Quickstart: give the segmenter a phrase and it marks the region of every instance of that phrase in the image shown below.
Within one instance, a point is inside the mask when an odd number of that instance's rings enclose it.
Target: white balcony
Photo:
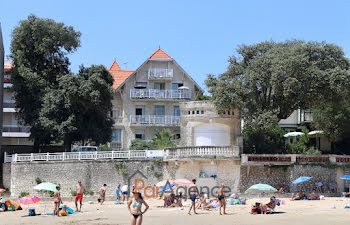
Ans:
[[[147,89],[131,89],[130,92],[130,98],[133,99],[157,99],[155,100],[164,99],[172,100],[185,99],[191,99],[191,94],[190,90],[167,90]]]
[[[30,135],[30,128],[29,126],[13,125],[3,125],[3,134],[2,132],[3,137],[29,137]]]
[[[174,116],[166,115],[162,116],[156,115],[131,115],[130,118],[130,124],[133,125],[155,125],[174,126],[180,126],[180,117],[178,116]]]
[[[151,80],[171,79],[173,78],[173,69],[154,68],[150,68],[148,71],[148,79]]]

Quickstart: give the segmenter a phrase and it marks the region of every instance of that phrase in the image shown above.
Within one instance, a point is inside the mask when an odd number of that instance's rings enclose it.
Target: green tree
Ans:
[[[152,140],[152,145],[153,149],[163,149],[169,147],[176,147],[178,142],[178,141],[175,137],[171,132],[170,129],[164,129],[161,131],[156,133],[154,138]]]
[[[350,63],[341,48],[332,44],[313,42],[306,43],[302,41],[293,40],[278,43],[271,41],[267,41],[253,45],[241,45],[237,50],[238,54],[230,57],[230,63],[226,72],[218,76],[208,75],[206,82],[213,101],[219,110],[224,110],[230,108],[239,108],[246,122],[250,122],[255,120],[265,113],[270,113],[276,122],[287,117],[295,110],[300,108],[305,109],[309,108],[314,104],[329,98],[330,84],[332,84],[340,89],[345,88],[350,79],[349,70]]]
[[[230,57],[227,71],[217,76],[209,75],[205,83],[214,103],[219,111],[228,109],[239,108],[246,125],[254,127],[253,131],[257,132],[256,135],[263,135],[263,142],[268,143],[269,141],[264,136],[265,131],[270,128],[276,126],[281,119],[285,119],[295,110],[300,108],[304,109],[308,109],[321,102],[333,101],[336,95],[331,94],[335,90],[348,89],[350,79],[349,68],[350,64],[343,51],[340,47],[332,44],[313,42],[304,43],[304,41],[290,40],[291,41],[279,42],[267,41],[252,45],[242,45],[238,47],[236,55]]]
[[[11,52],[10,56],[13,62],[14,66],[11,73],[13,84],[14,97],[16,101],[16,108],[18,108],[18,118],[26,125],[31,126],[31,134],[30,138],[34,140],[34,146],[37,150],[40,144],[48,143],[52,140],[50,130],[45,130],[40,124],[39,116],[43,103],[43,97],[53,88],[57,88],[58,84],[58,78],[64,76],[69,73],[68,67],[70,63],[67,55],[75,51],[80,45],[80,39],[81,33],[76,31],[70,26],[66,26],[62,23],[58,23],[52,20],[39,18],[34,15],[31,15],[25,20],[20,21],[19,26],[14,29],[12,35],[11,48]]]
[[[133,150],[145,150],[150,149],[152,148],[152,144],[150,142],[137,138],[131,141],[130,149]]]
[[[66,150],[70,149],[72,142],[76,141],[80,141],[84,143],[93,141],[97,144],[103,144],[111,140],[113,121],[109,114],[112,109],[112,90],[113,78],[103,66],[92,66],[88,68],[81,67],[78,75],[69,74],[58,79],[59,83],[57,89],[53,89],[43,97],[43,106],[40,113],[40,125],[46,130],[50,130],[55,141],[64,140]]]

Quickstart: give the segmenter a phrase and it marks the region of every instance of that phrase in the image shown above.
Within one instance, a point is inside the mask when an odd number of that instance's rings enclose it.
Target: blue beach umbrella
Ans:
[[[166,185],[166,186],[161,188],[158,190],[158,194],[163,192],[164,191],[171,189],[170,188],[171,186],[171,188],[175,186],[176,185],[172,184],[168,185],[170,184]]]
[[[345,176],[341,177],[341,179],[350,180],[350,175],[343,175]]]
[[[245,192],[245,194],[253,194],[268,193],[275,192],[278,190],[273,187],[269,185],[265,184],[255,184],[248,188]]]
[[[291,183],[294,184],[298,184],[303,182],[308,181],[313,178],[311,177],[300,177],[298,178]]]

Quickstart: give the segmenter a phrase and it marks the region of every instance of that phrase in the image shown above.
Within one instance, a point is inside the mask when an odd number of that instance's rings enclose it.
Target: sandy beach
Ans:
[[[189,201],[185,202],[185,206],[183,209],[177,208],[161,208],[162,201],[158,200],[147,200],[150,206],[149,211],[145,214],[143,224],[162,225],[172,224],[177,225],[191,224],[195,225],[228,224],[248,225],[295,224],[320,225],[324,224],[331,225],[348,225],[350,222],[350,209],[344,209],[344,205],[350,205],[350,201],[338,201],[344,198],[326,198],[325,200],[313,201],[292,201],[285,199],[287,204],[277,207],[277,213],[270,215],[253,215],[249,214],[252,203],[257,199],[252,199],[248,200],[246,205],[240,205],[228,206],[227,211],[228,215],[219,216],[217,210],[206,211],[198,210],[198,215],[188,215],[187,212]],[[0,224],[36,224],[72,224],[76,225],[97,224],[101,225],[108,224],[120,225],[125,224],[130,224],[130,216],[126,204],[116,205],[112,201],[108,201],[102,206],[96,203],[92,204],[85,203],[81,213],[70,215],[66,217],[48,216],[23,217],[27,214],[28,208],[35,208],[37,213],[51,212],[53,207],[51,202],[43,201],[34,205],[23,206],[24,210],[13,212],[8,212],[0,213]],[[63,202],[68,206],[73,207],[75,202]],[[269,199],[262,199],[266,203]],[[335,205],[335,209],[330,207]]]

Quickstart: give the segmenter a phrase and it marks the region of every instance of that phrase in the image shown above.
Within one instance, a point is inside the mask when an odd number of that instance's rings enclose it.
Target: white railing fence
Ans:
[[[164,160],[171,159],[183,158],[214,157],[239,157],[239,150],[238,146],[197,146],[195,147],[185,147],[169,148],[162,150],[140,150],[118,151],[107,151],[85,152],[71,152],[49,153],[41,153],[19,154],[15,154],[9,155],[5,153],[4,161],[5,163],[20,162],[47,161],[63,161],[96,160],[119,159],[142,159],[163,158]]]
[[[147,89],[131,89],[130,92],[130,98],[133,99],[189,99],[191,98],[191,94],[190,90],[167,90]]]
[[[131,115],[130,118],[130,123],[133,124],[154,124],[173,125],[179,125],[180,123],[180,117],[178,116],[172,116],[166,115],[162,116],[154,115]]]
[[[164,150],[164,158],[171,159],[181,158],[200,157],[239,157],[239,147],[237,146],[198,146],[194,147],[184,147],[172,148],[168,148]]]

